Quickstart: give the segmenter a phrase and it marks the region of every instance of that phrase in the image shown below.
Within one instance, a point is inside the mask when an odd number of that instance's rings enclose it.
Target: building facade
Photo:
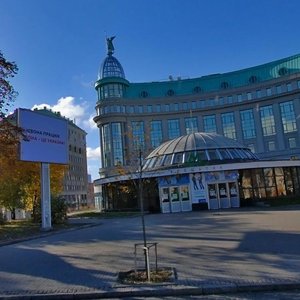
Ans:
[[[68,134],[69,156],[69,163],[67,167],[66,172],[64,176],[63,187],[63,191],[61,195],[65,200],[70,210],[78,210],[82,208],[86,208],[88,204],[87,196],[88,194],[88,182],[87,165],[86,142],[86,132],[75,124],[73,121],[68,119]],[[65,118],[58,112],[54,112],[45,108],[44,109],[34,110],[37,112],[43,114],[56,118]]]
[[[95,84],[98,98],[96,105],[96,115],[94,119],[99,129],[101,149],[101,166],[99,172],[100,178],[95,184],[101,186],[99,194],[104,200],[108,197],[106,188],[109,180],[119,175],[120,165],[126,170],[130,170],[130,165],[136,164],[136,150],[141,150],[144,158],[154,149],[164,142],[188,134],[197,132],[216,133],[235,140],[250,149],[258,158],[266,160],[273,159],[300,159],[300,54],[254,67],[222,74],[214,74],[192,79],[171,78],[167,81],[139,83],[132,83],[127,80],[123,69],[119,61],[113,56],[114,48],[109,46],[107,55],[100,68],[98,79]]]

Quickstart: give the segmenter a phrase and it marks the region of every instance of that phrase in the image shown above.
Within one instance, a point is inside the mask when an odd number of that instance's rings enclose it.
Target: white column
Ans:
[[[46,231],[48,231],[52,229],[51,215],[51,207],[50,186],[50,173],[49,164],[47,163],[41,163],[41,207],[42,221],[42,225],[41,230]]]

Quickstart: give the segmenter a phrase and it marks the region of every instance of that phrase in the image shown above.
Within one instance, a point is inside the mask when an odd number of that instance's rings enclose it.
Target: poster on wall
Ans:
[[[192,173],[194,174],[190,174],[190,189],[191,191],[192,203],[205,203],[206,201],[206,192],[205,187],[203,181],[203,174],[201,173]]]
[[[189,178],[187,174],[183,174],[185,175],[176,175],[160,177],[158,180],[159,186],[160,187],[175,186],[187,184],[189,183]]]

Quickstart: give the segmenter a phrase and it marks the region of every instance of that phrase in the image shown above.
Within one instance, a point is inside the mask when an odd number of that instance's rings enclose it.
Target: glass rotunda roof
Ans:
[[[168,141],[164,143],[151,152],[147,157],[144,166],[144,170],[157,169],[170,167],[187,166],[196,166],[228,163],[248,161],[258,160],[258,157],[246,147],[234,140],[214,133],[209,133],[197,132]]]
[[[120,63],[113,55],[108,55],[104,60],[100,68],[98,75],[98,79],[102,79],[108,77],[119,77],[125,79],[125,74],[121,64]]]

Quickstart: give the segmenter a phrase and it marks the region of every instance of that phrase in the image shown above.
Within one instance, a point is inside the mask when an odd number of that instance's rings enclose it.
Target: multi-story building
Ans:
[[[126,169],[132,162],[132,155],[137,148],[141,149],[145,158],[154,149],[164,142],[194,132],[216,133],[235,140],[250,149],[259,159],[291,159],[300,158],[300,55],[296,55],[250,68],[222,74],[214,74],[191,79],[171,78],[167,81],[138,83],[132,83],[127,80],[121,64],[113,55],[114,49],[111,44],[112,40],[108,40],[108,53],[101,66],[95,88],[97,92],[96,115],[94,119],[99,129],[101,149],[101,167],[99,171],[100,179],[95,182],[98,190],[96,198],[101,196],[104,200],[112,197],[109,187],[110,181],[115,181],[120,165]]]
[[[87,207],[88,180],[87,167],[86,140],[86,132],[75,124],[72,120],[68,119],[68,133],[69,155],[69,163],[64,176],[63,191],[61,195],[65,200],[70,210],[77,210],[81,208]],[[65,118],[58,112],[54,112],[45,108],[39,110],[35,110],[36,112],[50,116],[56,118]]]

